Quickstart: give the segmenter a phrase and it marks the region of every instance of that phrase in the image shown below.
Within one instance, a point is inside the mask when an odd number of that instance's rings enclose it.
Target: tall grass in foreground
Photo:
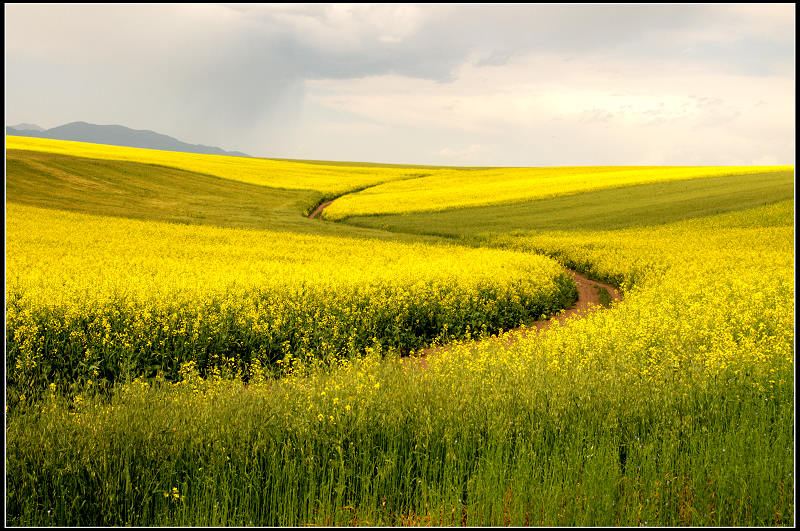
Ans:
[[[510,346],[503,338],[457,347],[431,358],[425,370],[373,352],[326,370],[298,367],[279,381],[268,379],[257,365],[249,367],[247,386],[232,366],[200,378],[191,365],[184,365],[178,382],[159,381],[118,383],[109,395],[95,394],[93,381],[76,396],[64,396],[56,385],[45,399],[10,410],[7,423],[7,507],[9,524],[233,525],[369,524],[374,525],[792,525],[794,521],[794,278],[792,204],[782,205],[651,229],[523,236],[496,243],[548,251],[627,288],[625,299],[608,310],[551,329],[541,338],[531,335]]]
[[[118,387],[111,401],[85,394],[67,404],[58,396],[17,416],[8,428],[8,522],[15,525],[243,525],[354,524],[397,525],[790,525],[793,519],[793,473],[792,386],[786,383],[758,392],[751,378],[724,373],[710,387],[676,379],[669,387],[643,385],[615,390],[613,398],[597,383],[567,387],[550,379],[514,381],[501,377],[444,384],[431,374],[394,363],[378,368],[369,361],[355,363],[334,377],[249,385],[226,379],[201,381],[190,374],[179,384],[138,382]],[[552,397],[551,388],[559,384],[563,390]],[[788,383],[792,375],[777,373]]]

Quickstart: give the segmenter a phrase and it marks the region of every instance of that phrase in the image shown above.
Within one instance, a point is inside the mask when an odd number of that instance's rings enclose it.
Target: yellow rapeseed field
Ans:
[[[794,305],[793,200],[753,209],[653,227],[608,231],[555,232],[496,237],[493,242],[514,249],[549,254],[568,266],[623,287],[626,299],[612,308],[552,329],[544,338],[524,337],[509,348],[507,342],[485,343],[479,348],[452,349],[434,361],[435,368],[448,375],[442,379],[462,382],[484,375],[503,371],[513,381],[548,378],[572,383],[565,388],[589,386],[609,400],[627,395],[623,389],[643,388],[656,393],[675,392],[674,386],[702,389],[726,378],[742,379],[770,396],[763,384],[787,386],[794,362]]]
[[[510,418],[501,414],[519,407],[543,411],[552,420],[569,427],[576,409],[596,407],[605,411],[601,431],[619,429],[620,418],[652,418],[687,404],[687,398],[730,392],[722,389],[749,389],[767,408],[791,391],[794,359],[794,312],[793,201],[789,201],[754,209],[661,226],[614,231],[565,232],[495,238],[493,243],[527,251],[552,254],[568,265],[624,286],[625,299],[606,310],[554,324],[545,335],[512,333],[480,342],[455,345],[429,358],[423,371],[413,365],[378,363],[373,357],[349,363],[334,372],[318,375],[312,381],[300,374],[279,382],[297,418],[305,411],[314,412],[304,421],[313,424],[317,415],[327,424],[347,419],[355,409],[393,417],[430,419],[431,424],[452,417],[478,425],[484,422],[500,431],[509,429]],[[725,398],[741,406],[737,394]]]
[[[446,210],[456,208],[508,203],[540,199],[589,191],[648,183],[791,170],[792,166],[700,166],[638,167],[634,166],[614,167],[599,167],[504,168],[462,171],[443,171],[418,178],[384,183],[339,198],[324,211],[323,217],[332,221],[352,216]]]
[[[425,170],[410,168],[367,166],[327,165],[256,158],[186,153],[48,139],[11,136],[6,136],[6,148],[48,152],[96,159],[129,161],[166,166],[248,183],[283,189],[314,190],[331,196],[392,180],[409,178],[441,170]]]
[[[257,357],[266,366],[288,355],[318,359],[355,355],[368,346],[415,348],[433,340],[467,336],[488,329],[507,328],[555,311],[566,305],[574,286],[554,260],[525,253],[444,245],[410,244],[350,238],[161,223],[87,215],[11,204],[7,205],[7,315],[9,362],[15,383],[40,374],[43,369],[88,374],[97,369],[111,380],[127,365],[147,372],[148,367],[175,371],[180,362],[194,360],[202,370],[224,355],[246,364]]]
[[[105,217],[7,203],[7,502],[11,523],[82,525],[419,525],[788,525],[794,520],[794,200],[709,217],[619,230],[532,231],[472,237],[478,248],[174,224]],[[428,358],[424,366],[383,353],[500,330],[571,304],[574,288],[555,261],[621,287],[625,298],[608,309],[552,327],[543,335],[511,333],[481,341],[456,343]],[[663,179],[699,177],[697,168],[680,172],[607,168],[571,177],[554,169],[547,193],[633,183],[638,178]],[[483,200],[504,194],[501,184],[483,183]],[[518,192],[537,194],[531,177]]]

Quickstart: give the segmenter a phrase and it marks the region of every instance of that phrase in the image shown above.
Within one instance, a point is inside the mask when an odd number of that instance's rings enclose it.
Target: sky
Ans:
[[[682,5],[548,4],[351,4],[193,4],[5,4],[5,124],[32,123],[48,128],[76,121],[152,130],[186,142],[211,145],[264,157],[404,163],[502,166],[756,164],[793,164],[795,155],[795,4],[686,4]]]

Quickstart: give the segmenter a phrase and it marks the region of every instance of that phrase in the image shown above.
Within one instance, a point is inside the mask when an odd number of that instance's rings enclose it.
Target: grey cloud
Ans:
[[[51,121],[50,126],[74,120],[121,123],[133,127],[154,129],[187,141],[258,153],[255,142],[276,141],[291,135],[304,104],[304,81],[310,79],[345,79],[394,74],[446,83],[453,80],[458,67],[473,56],[477,66],[502,65],[527,52],[555,52],[566,56],[591,54],[651,60],[679,57],[715,68],[727,68],[760,74],[773,71],[794,55],[793,31],[761,36],[738,36],[717,42],[688,43],[692,33],[738,21],[737,16],[710,6],[680,5],[465,5],[425,6],[353,6],[350,14],[338,12],[339,6],[321,5],[292,6],[72,5],[6,6],[6,97],[11,121]],[[407,17],[394,11],[408,9]],[[682,53],[692,43],[692,53]]]
[[[235,52],[271,58],[267,63],[279,62],[284,72],[302,78],[353,78],[391,73],[439,81],[452,79],[453,71],[472,52],[483,56],[478,65],[502,65],[514,56],[531,51],[547,51],[565,53],[613,53],[619,56],[666,58],[680,56],[686,47],[683,34],[692,30],[701,31],[718,15],[710,6],[630,5],[513,5],[499,6],[471,5],[439,6],[425,11],[414,29],[395,42],[385,42],[380,39],[382,24],[374,23],[365,30],[355,14],[353,23],[337,25],[329,20],[326,6],[309,6],[263,9],[247,7],[234,8],[243,19],[230,22],[241,26],[231,36],[247,47],[243,50],[233,46]],[[766,50],[779,57],[787,48],[780,35],[765,37],[760,45],[753,44],[751,39],[739,39],[732,42],[700,45],[694,56],[700,60],[724,57],[726,64],[737,64],[743,69],[764,68],[752,58]],[[320,44],[315,33],[329,32],[334,43]],[[362,6],[367,11],[378,11],[381,6]],[[244,16],[252,17],[256,22],[243,25]],[[391,19],[382,23],[386,30],[391,30]],[[197,27],[197,34],[202,35],[205,28]],[[743,49],[750,49],[750,54],[741,54]],[[353,45],[335,44],[340,40]],[[217,57],[227,61],[230,57]]]
[[[381,41],[382,30],[392,32],[391,12],[381,17],[374,14],[399,6],[354,6],[351,17],[330,17],[331,6],[321,5],[276,7],[242,6],[211,6],[233,15],[205,19],[190,16],[198,6],[38,6],[42,16],[60,19],[62,27],[73,25],[79,34],[62,33],[62,38],[85,41],[85,52],[90,55],[116,48],[128,49],[130,54],[162,55],[173,60],[203,61],[207,63],[241,61],[232,54],[253,54],[250,63],[281,66],[283,75],[316,78],[348,78],[391,73],[436,80],[450,80],[453,70],[473,51],[483,56],[478,64],[501,65],[512,56],[530,51],[553,51],[565,53],[610,53],[634,56],[674,56],[686,50],[685,33],[716,26],[714,20],[728,20],[732,16],[711,6],[675,5],[466,5],[418,7],[419,21],[394,42]],[[703,44],[697,56],[724,57],[726,62],[741,62],[742,68],[752,68],[765,53],[778,57],[792,51],[793,35],[764,35],[759,42],[743,38],[723,43]],[[46,41],[50,36],[33,33],[29,38]],[[33,11],[27,10],[24,22],[30,23]],[[100,43],[90,37],[94,31],[104,41]],[[19,7],[6,12],[14,19]],[[323,32],[328,40],[319,41]]]
[[[516,55],[515,53],[507,50],[496,50],[491,52],[488,56],[479,60],[474,64],[477,66],[502,66],[508,63],[509,60]]]

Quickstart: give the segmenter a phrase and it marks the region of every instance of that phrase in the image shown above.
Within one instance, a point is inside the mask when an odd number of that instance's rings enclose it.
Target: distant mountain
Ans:
[[[136,130],[118,125],[97,125],[84,122],[74,122],[45,130],[35,130],[31,124],[22,124],[6,127],[6,135],[13,135],[76,141],[110,145],[204,154],[210,154],[249,157],[246,153],[235,151],[225,151],[220,148],[211,146],[187,144],[172,137],[147,130]]]
[[[46,131],[43,127],[33,124],[21,123],[10,127],[17,130],[28,131],[34,131],[39,132]]]

